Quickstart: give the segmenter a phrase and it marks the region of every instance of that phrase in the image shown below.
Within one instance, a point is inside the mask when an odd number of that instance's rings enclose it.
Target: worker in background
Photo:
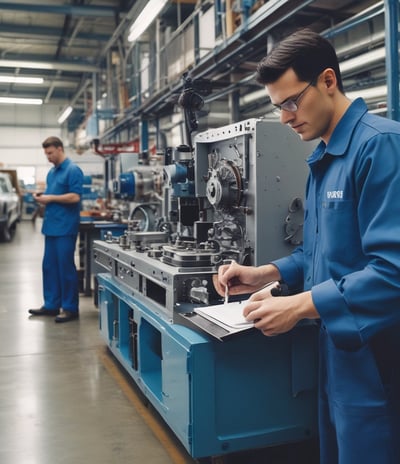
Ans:
[[[42,229],[45,239],[45,247],[42,265],[43,281],[43,291],[44,305],[38,309],[30,309],[29,314],[37,316],[55,316],[55,322],[66,322],[79,317],[79,301],[78,278],[74,257],[80,219],[80,202],[83,186],[83,174],[80,168],[71,161],[65,154],[62,141],[56,137],[49,137],[41,144],[50,163],[54,164],[47,176],[45,193],[34,194],[36,202],[45,207]]]
[[[361,98],[351,101],[345,96],[337,57],[330,42],[309,30],[301,30],[284,39],[258,64],[257,79],[265,88],[280,115],[280,121],[294,131],[305,141],[320,139],[320,143],[308,158],[309,176],[306,186],[306,204],[303,244],[290,255],[258,267],[245,267],[236,263],[221,266],[216,281],[216,289],[223,296],[226,285],[231,295],[252,293],[243,315],[267,336],[275,336],[290,331],[301,319],[315,320],[320,326],[319,417],[321,464],[400,464],[400,159],[400,123],[368,113],[366,104]],[[288,296],[273,296],[263,287],[270,281],[284,281],[292,293]]]

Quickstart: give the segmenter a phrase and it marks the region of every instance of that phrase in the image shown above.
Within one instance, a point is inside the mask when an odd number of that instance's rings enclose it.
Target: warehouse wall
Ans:
[[[86,175],[102,173],[104,164],[103,159],[90,153],[78,155],[72,147],[68,146],[68,138],[63,135],[60,125],[56,122],[61,109],[58,105],[31,106],[27,105],[2,105],[0,109],[0,165],[6,168],[16,169],[20,167],[35,167],[36,182],[44,182],[48,171],[52,165],[46,159],[41,144],[44,139],[49,136],[57,136],[63,139],[67,155],[80,165]]]

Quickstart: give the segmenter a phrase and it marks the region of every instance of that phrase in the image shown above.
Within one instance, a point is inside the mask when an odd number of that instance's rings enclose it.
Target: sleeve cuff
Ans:
[[[282,279],[289,287],[291,289],[302,287],[303,283],[303,274],[302,270],[292,255],[287,257],[281,258],[277,260],[272,261],[272,264],[276,266],[279,270]]]

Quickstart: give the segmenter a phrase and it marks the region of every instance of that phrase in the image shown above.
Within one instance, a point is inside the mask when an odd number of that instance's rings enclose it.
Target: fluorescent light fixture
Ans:
[[[61,124],[69,117],[73,110],[73,107],[69,105],[69,106],[66,107],[61,114],[58,119],[58,123]]]
[[[6,83],[27,84],[43,84],[44,80],[43,78],[39,77],[33,77],[13,76],[8,76],[0,75],[0,83]]]
[[[0,97],[0,104],[15,104],[36,105],[40,105],[44,104],[42,99],[28,98],[24,98],[4,97]]]
[[[142,35],[154,20],[159,14],[167,3],[169,0],[150,0],[146,5],[134,22],[130,28],[128,39],[129,42],[134,42]]]
[[[25,61],[10,60],[4,59],[0,59],[0,67],[15,68],[41,69],[44,70],[57,70],[85,72],[96,72],[100,69],[95,65],[84,63],[76,63],[54,62]]]

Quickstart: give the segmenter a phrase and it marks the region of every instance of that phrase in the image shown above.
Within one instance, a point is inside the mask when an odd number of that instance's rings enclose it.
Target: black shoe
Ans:
[[[49,309],[47,309],[43,307],[36,309],[29,309],[28,311],[31,315],[40,316],[52,316],[57,315],[59,314],[59,310]]]
[[[56,316],[55,321],[56,323],[66,322],[79,318],[79,314],[78,312],[64,311],[66,310],[62,311]]]

